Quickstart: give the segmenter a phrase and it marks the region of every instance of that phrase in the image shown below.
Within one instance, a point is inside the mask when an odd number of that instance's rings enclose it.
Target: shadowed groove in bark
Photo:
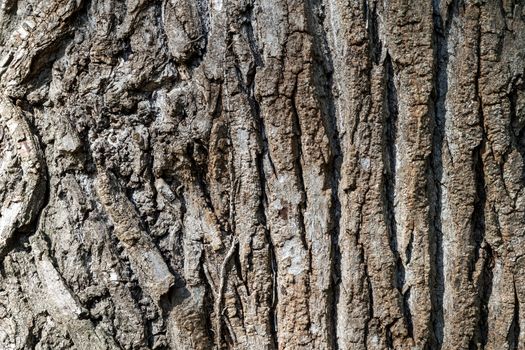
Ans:
[[[375,65],[379,65],[382,51],[382,43],[379,37],[378,26],[377,3],[373,2],[371,11],[370,8],[369,1],[367,0],[363,2],[364,4],[365,17],[367,22],[368,28],[368,32],[370,52],[371,57],[372,61]]]
[[[264,130],[264,124],[260,118],[259,112],[257,112],[259,119],[259,123],[263,140],[263,153],[257,156],[257,164],[259,171],[259,176],[261,187],[262,198],[260,200],[260,211],[263,218],[262,224],[264,225],[265,234],[268,244],[271,276],[272,290],[269,311],[270,329],[272,344],[275,348],[279,347],[278,339],[277,335],[278,327],[277,310],[278,300],[277,283],[278,269],[274,245],[267,224],[267,217],[266,213],[268,206],[268,200],[266,192],[267,187],[265,170],[264,172],[263,158],[265,155],[269,157],[267,141]]]
[[[437,101],[434,115],[435,121],[434,128],[432,158],[432,176],[434,177],[433,188],[431,188],[432,197],[431,204],[432,225],[431,230],[433,234],[434,263],[430,266],[433,274],[433,297],[432,306],[433,328],[438,348],[440,348],[443,340],[443,329],[444,325],[443,310],[444,276],[443,247],[443,239],[441,213],[442,207],[442,191],[441,191],[443,171],[442,158],[444,118],[444,100],[446,93],[442,91],[443,85],[438,79],[436,86],[436,97]]]
[[[386,85],[385,104],[384,140],[383,145],[385,152],[384,158],[385,168],[385,173],[383,182],[385,202],[385,216],[391,249],[395,258],[395,273],[394,284],[400,294],[403,314],[403,318],[409,337],[413,337],[413,328],[412,317],[409,304],[410,292],[410,288],[405,290],[406,277],[405,274],[405,265],[399,251],[397,232],[395,201],[396,194],[395,191],[396,177],[397,145],[398,111],[398,95],[394,80],[395,78],[392,61],[389,53],[387,53],[384,63]],[[405,252],[400,252],[405,255],[407,263],[410,263],[413,243],[413,234],[411,236]]]
[[[488,307],[491,294],[492,294],[493,280],[494,254],[490,245],[486,243],[483,248],[486,254],[484,263],[482,268],[483,270],[481,275],[479,289],[480,287],[480,313],[478,330],[479,328],[479,340],[484,347],[488,343],[489,311]]]
[[[479,294],[478,296],[479,300],[478,331],[476,336],[480,338],[477,340],[484,345],[487,343],[488,329],[488,304],[492,290],[492,280],[493,276],[492,269],[494,264],[493,259],[494,259],[492,249],[489,244],[485,241],[485,204],[486,206],[485,177],[484,168],[482,158],[482,154],[485,143],[483,140],[480,145],[474,149],[473,161],[476,186],[474,209],[472,215],[473,227],[474,257],[470,267],[469,278],[471,280],[477,263],[480,258],[484,259],[478,287]]]
[[[477,62],[475,82],[475,93],[479,103],[478,110],[479,123],[482,131],[480,144],[474,149],[473,158],[476,191],[475,196],[474,211],[471,218],[473,222],[473,228],[472,239],[475,248],[474,253],[474,260],[470,262],[469,280],[472,280],[472,276],[474,272],[476,262],[480,258],[479,253],[480,249],[485,237],[485,217],[484,212],[486,199],[485,188],[485,178],[482,154],[485,150],[486,145],[485,118],[483,111],[483,103],[480,90],[479,83],[481,75],[481,36],[483,36],[479,28],[477,46]]]
[[[255,37],[254,31],[252,23],[254,19],[253,9],[254,5],[252,0],[246,6],[246,20],[242,24],[242,29],[245,30],[246,37],[248,38],[250,49],[254,58],[255,64],[253,72],[253,79],[254,77],[256,68],[261,66],[263,64],[261,56],[259,51],[260,49]],[[251,91],[253,94],[253,87],[254,79],[249,80],[246,84],[251,87]]]
[[[187,62],[188,68],[193,69],[197,68],[203,61],[208,49],[209,43],[209,38],[211,22],[210,7],[210,2],[205,0],[196,0],[195,4],[202,28],[203,34],[196,38],[193,42],[202,42],[200,47],[195,54],[193,54]],[[170,2],[170,0],[165,0],[166,2]]]
[[[405,281],[405,270],[404,265],[398,251],[398,246],[396,222],[395,211],[395,193],[396,171],[397,128],[398,110],[397,92],[394,80],[394,73],[390,55],[387,53],[385,60],[386,96],[385,101],[386,109],[384,133],[385,165],[384,193],[385,195],[385,218],[387,223],[391,248],[396,259],[396,268],[395,285],[401,294]]]
[[[204,57],[206,53],[208,47],[208,43],[210,30],[210,2],[205,0],[196,0],[196,5],[203,29],[203,32],[206,34],[201,38],[196,40],[200,40],[204,39],[204,44],[201,52],[200,53],[200,57]]]
[[[46,177],[44,185],[45,185],[44,190],[41,194],[43,197],[43,201],[41,207],[35,215],[35,219],[27,225],[23,226],[16,230],[11,237],[7,240],[4,248],[0,252],[0,273],[2,273],[4,268],[4,259],[10,252],[19,250],[30,249],[28,243],[31,236],[35,234],[38,230],[42,216],[42,214],[48,205],[50,198],[50,185],[48,180]]]
[[[507,337],[507,341],[509,349],[516,350],[519,348],[519,337],[521,332],[519,318],[520,306],[516,289],[515,280],[513,284],[514,291],[513,289],[514,295],[514,303],[513,316],[511,324],[508,331]]]
[[[58,34],[52,42],[46,43],[46,46],[42,47],[36,56],[31,61],[30,71],[23,81],[24,82],[35,87],[39,87],[45,84],[49,84],[51,81],[52,69],[53,63],[65,55],[66,48],[74,39],[74,31],[66,29]],[[69,25],[74,28],[85,25],[84,17],[88,12],[91,5],[91,0],[82,0],[78,2],[77,9],[71,13],[66,22],[65,27]]]
[[[214,344],[213,340],[215,339],[216,335],[214,331],[214,324],[211,312],[209,312],[205,315],[204,319],[206,334],[208,344]],[[211,281],[207,281],[210,283],[204,283],[205,294],[204,299],[204,308],[207,310],[214,310],[214,293],[213,289],[211,289],[215,287],[211,285]],[[199,265],[199,273],[203,281],[206,281],[205,270],[205,262],[206,260],[204,252],[201,252],[201,255]],[[172,305],[183,300],[183,298],[186,298],[190,297],[188,289],[185,286],[181,288],[184,295],[177,294],[178,299],[172,298]]]
[[[373,290],[370,276],[368,270],[368,264],[364,256],[364,250],[362,244],[360,244],[361,254],[363,258],[363,262],[365,275],[365,280],[367,291],[369,312],[366,318],[364,333],[364,338],[365,342],[364,346],[365,350],[368,350],[368,339],[370,332],[370,323],[374,318],[374,305]]]
[[[263,61],[259,50],[259,46],[254,35],[252,22],[253,18],[253,1],[247,7],[247,20],[243,25],[247,35],[251,52],[254,58],[255,64],[252,70],[248,76],[247,89],[248,100],[255,120],[256,125],[259,131],[258,140],[261,146],[260,151],[256,157],[256,163],[260,185],[261,197],[259,201],[259,210],[262,220],[266,240],[268,245],[268,249],[271,278],[271,295],[269,309],[269,321],[271,344],[274,348],[279,348],[278,337],[278,325],[277,310],[278,300],[277,281],[278,271],[277,260],[273,241],[268,226],[267,209],[268,211],[267,182],[267,175],[264,168],[264,162],[266,157],[275,175],[275,168],[270,153],[265,124],[261,112],[259,102],[255,97],[255,77],[257,73],[257,69],[263,65]]]
[[[476,78],[475,83],[475,90],[479,105],[478,116],[481,129],[481,143],[474,149],[473,160],[476,190],[475,195],[474,210],[472,214],[473,226],[474,259],[471,263],[469,274],[469,279],[471,279],[476,265],[482,254],[484,259],[478,287],[478,331],[474,334],[480,339],[476,339],[484,346],[488,343],[488,305],[492,291],[494,259],[492,248],[486,240],[485,208],[487,200],[483,154],[485,150],[487,139],[485,128],[485,118],[483,110],[483,103],[480,92],[481,62],[481,29],[478,29]],[[518,303],[516,291],[514,289],[515,299],[515,303]],[[519,311],[518,313],[518,332],[519,335]]]
[[[456,0],[449,3],[446,14],[448,18],[442,18],[440,8],[443,0],[433,0],[434,42],[434,57],[435,72],[434,97],[435,101],[433,131],[432,166],[432,174],[434,186],[430,190],[432,199],[431,204],[432,225],[431,230],[434,236],[432,242],[435,260],[431,267],[434,285],[432,289],[432,319],[435,345],[440,350],[442,345],[444,334],[444,317],[443,313],[444,293],[444,261],[442,223],[442,193],[443,163],[442,154],[444,145],[445,129],[446,102],[448,90],[448,76],[447,69],[449,60],[448,47],[448,39],[451,21],[458,5]]]
[[[299,78],[296,76],[290,101],[291,105],[292,119],[292,131],[295,142],[292,147],[294,155],[295,164],[294,171],[298,181],[299,189],[301,193],[301,201],[299,205],[299,228],[303,247],[308,253],[308,265],[309,271],[312,271],[311,248],[309,250],[306,235],[305,220],[304,213],[308,202],[307,193],[304,180],[303,163],[302,128],[301,128],[300,119],[296,104],[297,93]]]

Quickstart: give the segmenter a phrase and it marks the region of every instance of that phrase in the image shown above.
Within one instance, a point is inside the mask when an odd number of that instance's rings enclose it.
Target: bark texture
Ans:
[[[0,349],[76,350],[136,349],[357,349],[525,349],[525,0],[1,0],[0,15]]]

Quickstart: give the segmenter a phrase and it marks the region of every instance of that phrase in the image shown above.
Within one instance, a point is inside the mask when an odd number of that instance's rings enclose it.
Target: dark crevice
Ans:
[[[377,8],[376,2],[373,2],[371,11],[368,5],[368,1],[364,1],[365,5],[365,10],[367,18],[368,28],[369,45],[371,58],[372,62],[377,66],[380,62],[382,51],[382,43],[379,38],[378,18],[376,6]]]
[[[199,29],[196,37],[192,37],[185,48],[192,48],[190,54],[182,60],[181,65],[190,71],[196,70],[204,62],[209,46],[209,38],[211,27],[211,14],[209,6],[209,1],[203,0],[198,0],[188,3],[190,7],[195,5],[194,10],[197,12],[195,17],[198,17]],[[165,20],[166,6],[174,6],[169,0],[165,0],[161,8],[160,13],[157,13],[157,20],[162,33],[162,39],[167,42],[166,30],[164,26],[163,20]]]
[[[364,254],[364,250],[361,244],[361,256],[363,260],[364,269],[365,277],[363,282],[367,284],[365,287],[367,291],[368,301],[367,299],[368,305],[368,311],[367,316],[365,322],[364,336],[364,340],[365,350],[369,349],[368,348],[368,339],[370,332],[370,324],[374,317],[374,306],[373,289],[370,276],[368,270],[368,263],[365,258]]]
[[[218,333],[216,336],[217,341],[215,345],[221,350],[223,347],[223,342],[227,343],[233,341],[235,335],[230,333],[229,329],[224,322],[224,318],[228,316],[223,313],[225,302],[225,294],[228,289],[228,277],[235,263],[234,258],[239,252],[239,246],[237,242],[233,240],[232,245],[224,258],[223,263],[221,267],[219,284],[217,293],[218,294],[215,306],[215,316],[218,320]]]
[[[479,84],[481,73],[481,28],[478,28],[477,36],[476,51],[477,62],[475,82],[475,91],[478,102],[478,108],[479,126],[481,129],[481,142],[473,151],[473,168],[475,179],[475,187],[474,210],[471,218],[473,229],[471,240],[474,245],[474,257],[470,262],[468,277],[471,282],[474,272],[476,263],[480,257],[481,246],[485,239],[485,205],[486,201],[485,184],[485,175],[483,161],[483,154],[485,150],[487,137],[484,128],[485,121],[484,119],[483,106]]]
[[[277,308],[278,300],[277,283],[278,269],[274,246],[267,224],[266,212],[268,205],[268,200],[266,192],[266,175],[264,169],[264,157],[267,152],[267,141],[265,137],[263,122],[260,119],[260,114],[258,111],[255,115],[259,116],[261,135],[263,139],[263,153],[257,155],[257,164],[261,186],[261,195],[259,212],[261,219],[261,224],[264,228],[265,236],[268,245],[269,265],[271,276],[271,294],[269,312],[269,324],[273,348],[278,348],[277,333],[278,327]]]
[[[413,248],[413,233],[411,232],[409,241],[404,252],[399,252],[395,205],[396,167],[397,157],[396,153],[397,145],[398,111],[398,95],[394,79],[394,73],[392,61],[388,52],[384,62],[385,68],[386,93],[385,100],[384,147],[385,152],[384,157],[385,171],[383,183],[383,188],[385,200],[385,219],[389,236],[390,247],[395,259],[395,275],[394,283],[400,295],[403,315],[403,320],[405,324],[409,337],[413,336],[412,316],[408,300],[410,296],[410,290],[405,291],[406,276],[405,275],[405,265],[410,262]]]
[[[509,349],[516,350],[519,348],[519,338],[521,330],[520,329],[519,317],[520,307],[518,296],[517,294],[515,282],[514,283],[514,308],[512,321],[507,335],[507,342],[509,346]]]
[[[235,273],[240,283],[245,289],[247,295],[251,294],[250,290],[250,286],[248,282],[242,272],[243,271],[242,267],[241,256],[240,257],[239,251],[237,251],[237,255],[236,253],[233,258],[235,269]],[[250,249],[252,249],[251,245],[251,241],[250,244]],[[238,287],[234,285],[236,289],[236,291]],[[242,320],[244,320],[244,317],[241,317]],[[248,267],[249,269],[249,264]],[[242,313],[242,308],[241,311]]]
[[[209,42],[208,44],[210,30],[211,20],[211,13],[209,7],[209,1],[205,0],[197,0],[195,1],[202,28],[202,32],[205,33],[203,37],[203,44],[202,46],[201,57],[204,57],[207,51]]]
[[[474,244],[474,258],[470,262],[470,267],[468,277],[471,282],[472,280],[478,260],[480,259],[480,255],[485,238],[485,205],[486,201],[485,182],[485,176],[482,155],[484,145],[483,141],[479,146],[474,149],[473,154],[473,168],[475,179],[475,185],[476,189],[474,201],[474,209],[471,217],[473,230],[471,238]]]
[[[411,230],[408,243],[405,249],[405,256],[407,266],[409,264],[410,264],[412,256],[413,248],[414,232],[412,231]]]
[[[202,310],[214,310],[214,294],[215,286],[210,285],[205,273],[205,252],[201,249],[197,254],[199,254],[199,260],[198,264],[199,268],[199,280],[204,282],[199,285],[204,289],[203,304],[201,309],[188,311],[188,316],[202,327],[208,347],[213,343],[214,335],[213,321],[211,320],[212,312],[205,312]],[[191,298],[192,292],[188,287],[185,279],[178,271],[184,270],[184,262],[177,263],[172,261],[166,261],[167,266],[175,278],[174,282],[170,289],[160,298],[159,305],[162,319],[166,320],[172,313],[174,308],[184,303],[186,299]],[[184,197],[176,188],[181,187],[180,182],[176,179],[169,176],[163,178],[177,198],[181,203],[181,210],[180,221],[184,223],[184,216],[186,215],[187,207]],[[172,257],[182,257],[184,254],[182,232],[173,244],[173,253]],[[157,334],[152,334],[154,320],[147,320],[145,326],[145,330],[148,340],[148,345],[152,347]],[[163,346],[161,349],[168,348]]]
[[[269,242],[269,252],[270,264],[272,280],[272,295],[270,309],[270,314],[269,318],[270,326],[271,337],[273,346],[277,349],[279,348],[278,337],[278,315],[277,311],[278,299],[278,284],[277,280],[278,276],[278,269],[277,262],[274,245],[272,239]]]
[[[209,1],[202,0],[198,0],[194,3],[196,3],[197,12],[200,19],[201,29],[201,35],[193,40],[199,42],[196,54],[187,62],[189,68],[194,69],[198,68],[204,61],[206,55],[209,48],[209,38],[211,27],[211,13],[209,7]]]
[[[263,61],[260,52],[259,46],[256,40],[252,24],[253,19],[254,21],[253,7],[253,3],[249,3],[246,7],[245,20],[243,23],[241,28],[248,41],[255,63],[255,67],[259,67],[263,66]],[[248,86],[252,86],[254,79],[251,79],[247,83]],[[253,73],[255,73],[255,69],[254,68]],[[255,74],[253,74],[253,78],[254,78]]]
[[[40,51],[32,58],[29,73],[24,78],[23,83],[28,85],[33,91],[43,86],[51,83],[52,77],[52,70],[55,62],[65,56],[67,47],[72,43],[74,36],[72,32],[67,32],[56,38],[55,42],[44,48]]]
[[[447,69],[449,60],[448,49],[448,37],[453,16],[458,12],[459,1],[455,0],[448,3],[446,18],[442,18],[441,13],[442,0],[433,0],[434,46],[434,60],[435,74],[434,93],[433,146],[431,157],[432,166],[430,175],[434,180],[429,189],[431,210],[432,234],[431,244],[435,262],[431,264],[432,286],[432,311],[431,309],[434,338],[432,342],[436,349],[441,349],[444,335],[444,317],[443,313],[444,293],[444,261],[442,223],[442,192],[443,164],[442,152],[445,140],[446,99],[448,91],[448,80]]]
[[[488,321],[489,311],[488,307],[491,294],[492,294],[493,280],[494,254],[490,245],[486,244],[482,246],[484,257],[484,262],[478,286],[478,290],[480,291],[479,302],[478,336],[479,340],[478,343],[481,343],[483,348],[485,347],[488,341]]]
[[[308,251],[308,243],[306,239],[306,234],[304,213],[306,209],[307,201],[307,193],[304,182],[303,169],[303,160],[302,137],[302,132],[299,114],[296,106],[297,92],[298,78],[296,78],[291,99],[292,114],[293,118],[292,125],[294,138],[293,151],[295,162],[295,168],[294,166],[295,173],[301,193],[301,202],[299,205],[299,229],[301,233],[301,238],[304,250]],[[311,264],[310,260],[309,264]]]
[[[405,277],[404,274],[404,266],[398,251],[397,231],[395,213],[395,193],[396,171],[396,145],[398,110],[397,92],[394,81],[394,73],[390,55],[387,53],[385,60],[386,89],[385,108],[384,139],[384,148],[385,152],[384,156],[385,170],[384,183],[385,209],[385,218],[387,223],[391,250],[395,256],[397,261],[396,272],[396,282],[397,288],[401,291],[403,287]]]
[[[29,242],[29,238],[37,232],[41,221],[49,204],[50,198],[50,185],[48,180],[44,180],[43,189],[41,190],[42,202],[41,208],[37,211],[33,220],[25,226],[20,227],[9,237],[5,240],[5,245],[0,252],[0,262],[2,269],[3,267],[4,258],[12,251],[30,251]]]
[[[191,174],[195,181],[207,206],[212,213],[216,213],[211,196],[208,181],[207,167],[206,166],[209,158],[208,149],[201,140],[193,139],[193,143],[188,143],[186,149],[187,161],[188,161]],[[218,220],[215,222],[224,230],[223,224]],[[215,214],[214,217],[216,219]]]
[[[478,29],[478,34],[476,50],[477,60],[475,87],[475,91],[478,101],[478,108],[479,126],[481,129],[481,142],[473,151],[473,170],[475,178],[475,187],[474,210],[471,218],[473,231],[471,239],[474,245],[474,256],[472,260],[468,276],[469,280],[471,281],[479,259],[483,259],[482,269],[477,286],[478,290],[478,324],[477,331],[475,335],[477,342],[482,344],[483,349],[488,340],[488,305],[492,291],[494,258],[492,249],[486,241],[486,235],[485,210],[487,199],[485,177],[485,167],[483,161],[483,154],[485,151],[487,140],[485,129],[485,119],[481,94],[479,84],[481,73],[481,29]]]
[[[126,37],[121,40],[121,52],[120,54],[122,58],[125,62],[129,60],[131,55],[133,54],[133,51],[130,40],[130,37]]]
[[[258,223],[264,231],[265,240],[267,245],[269,269],[271,281],[270,294],[266,300],[269,304],[268,324],[270,336],[270,347],[275,349],[279,348],[278,339],[278,317],[277,313],[278,297],[278,268],[274,245],[268,225],[268,221],[266,213],[268,207],[267,186],[267,176],[264,164],[266,160],[272,168],[275,176],[276,171],[271,158],[265,125],[260,108],[259,102],[255,96],[255,79],[258,67],[263,66],[263,61],[259,51],[259,46],[254,35],[252,23],[254,16],[253,11],[254,3],[250,2],[245,5],[241,26],[241,30],[245,37],[249,45],[253,60],[252,64],[246,75],[246,81],[243,81],[243,75],[239,68],[239,63],[235,67],[239,83],[238,88],[246,95],[254,122],[259,131],[258,133],[259,139],[259,147],[256,157],[256,163],[260,187],[260,196],[258,212]]]
[[[292,125],[294,144],[293,142],[292,150],[295,160],[294,172],[298,183],[301,197],[301,201],[298,207],[298,228],[301,235],[300,239],[304,250],[308,255],[306,263],[308,264],[308,271],[312,271],[312,253],[310,248],[311,242],[308,241],[304,214],[307,208],[308,199],[304,181],[303,164],[303,153],[301,120],[296,106],[299,77],[295,78],[293,93],[290,100],[292,112]],[[310,295],[310,286],[308,281],[305,285],[305,294],[309,299]],[[307,329],[310,329],[310,322],[309,312],[307,313],[308,324]]]
[[[409,338],[413,338],[413,326],[412,315],[411,313],[409,304],[411,293],[410,286],[403,294],[403,314]]]
[[[387,325],[385,333],[386,333],[386,345],[387,349],[394,349],[393,340],[392,329],[391,331],[392,324],[388,324],[390,325]]]

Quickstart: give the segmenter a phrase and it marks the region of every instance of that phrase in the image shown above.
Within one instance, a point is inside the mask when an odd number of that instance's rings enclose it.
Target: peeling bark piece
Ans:
[[[7,97],[1,97],[0,102],[0,127],[7,133],[3,136],[2,145],[0,182],[3,186],[2,191],[2,199],[0,215],[0,255],[5,255],[9,242],[17,230],[31,224],[36,219],[44,201],[46,176],[42,152],[37,138],[31,130],[24,117],[21,109],[13,104]],[[18,167],[14,174],[12,166]]]

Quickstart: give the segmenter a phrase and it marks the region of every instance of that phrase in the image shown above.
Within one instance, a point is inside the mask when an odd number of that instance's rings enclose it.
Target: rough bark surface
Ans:
[[[521,0],[59,0],[1,0],[0,15],[0,349],[87,349],[262,349],[525,349],[525,1]]]

